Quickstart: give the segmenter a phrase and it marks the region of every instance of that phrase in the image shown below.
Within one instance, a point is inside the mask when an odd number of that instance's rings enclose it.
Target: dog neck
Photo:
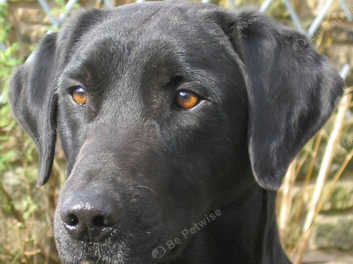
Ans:
[[[257,186],[252,188],[252,192],[229,204],[220,210],[222,214],[216,218],[213,222],[208,224],[204,229],[194,235],[180,258],[173,262],[173,264],[192,264],[196,263],[211,264],[233,263],[250,264],[289,264],[290,262],[286,256],[280,244],[276,222],[275,209],[276,192],[264,190]]]

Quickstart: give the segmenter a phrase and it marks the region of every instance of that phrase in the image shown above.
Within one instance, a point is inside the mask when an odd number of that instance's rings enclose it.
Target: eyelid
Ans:
[[[191,92],[197,95],[200,99],[201,100],[209,100],[209,94],[205,88],[199,84],[194,82],[188,82],[190,83],[185,83],[179,86],[176,90],[177,94],[178,93],[182,91],[186,91]]]
[[[81,82],[75,79],[70,78],[66,77],[63,77],[62,80],[59,81],[59,89],[66,93],[70,93],[72,91],[72,87],[81,86],[85,88],[87,92],[87,86]]]

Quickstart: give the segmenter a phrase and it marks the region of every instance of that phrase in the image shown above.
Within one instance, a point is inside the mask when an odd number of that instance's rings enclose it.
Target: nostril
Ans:
[[[116,210],[114,206],[114,202],[109,197],[103,196],[88,196],[88,198],[82,194],[76,197],[72,197],[68,200],[63,202],[60,208],[60,222],[65,230],[67,235],[76,240],[83,241],[102,241],[114,230],[117,225],[117,221],[118,219]]]
[[[92,222],[93,226],[98,227],[105,227],[109,225],[108,220],[107,222],[107,218],[102,215],[99,215],[95,216],[92,220]]]
[[[70,214],[67,216],[67,220],[66,223],[70,226],[77,226],[79,223],[79,218],[74,214]]]

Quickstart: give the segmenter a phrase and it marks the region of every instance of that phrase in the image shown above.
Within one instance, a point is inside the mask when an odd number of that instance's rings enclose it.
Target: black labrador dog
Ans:
[[[343,81],[325,57],[318,54],[302,34],[278,24],[261,13],[249,10],[233,13],[213,5],[178,2],[136,3],[112,9],[84,11],[72,18],[60,32],[47,35],[32,56],[14,74],[11,81],[10,102],[15,116],[35,142],[40,152],[38,185],[43,185],[49,178],[58,133],[68,162],[67,179],[61,193],[55,216],[55,234],[58,251],[63,263],[105,263],[138,264],[158,263],[181,264],[219,264],[223,263],[258,264],[275,264],[290,263],[281,247],[276,226],[275,207],[276,192],[290,162],[303,146],[326,121],[336,106],[343,91]]]

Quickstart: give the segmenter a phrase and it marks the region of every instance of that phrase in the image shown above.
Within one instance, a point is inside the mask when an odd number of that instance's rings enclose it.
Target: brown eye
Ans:
[[[198,95],[192,92],[183,90],[177,93],[176,101],[178,105],[179,106],[184,109],[190,109],[197,105],[199,103],[200,99]]]
[[[80,105],[85,105],[87,100],[87,96],[86,92],[84,88],[80,86],[76,86],[78,87],[74,87],[72,91],[72,97],[75,102]]]

